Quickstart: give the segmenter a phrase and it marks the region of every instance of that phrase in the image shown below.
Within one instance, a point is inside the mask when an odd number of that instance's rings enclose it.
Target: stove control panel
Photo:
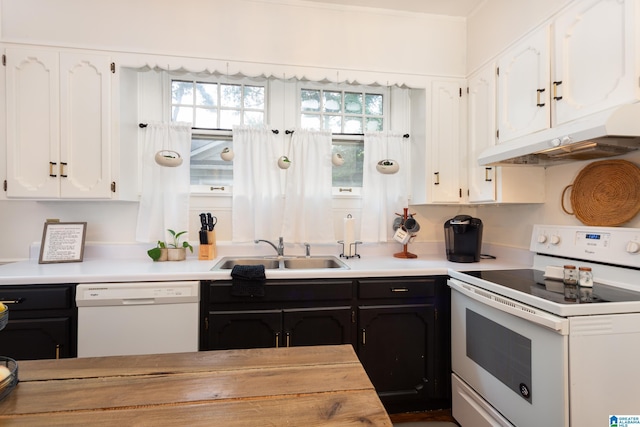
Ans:
[[[530,246],[530,250],[536,253],[555,256],[607,263],[640,268],[640,229],[635,228],[602,227],[580,226],[568,226],[534,225]]]

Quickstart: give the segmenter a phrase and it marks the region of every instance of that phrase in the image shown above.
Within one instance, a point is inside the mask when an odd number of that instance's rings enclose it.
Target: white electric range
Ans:
[[[640,383],[640,285],[640,229],[602,227],[537,225],[533,228],[530,250],[535,253],[533,269],[465,272],[450,272],[449,286],[452,290],[452,351],[453,415],[463,427],[496,426],[536,427],[541,426],[576,427],[609,426],[610,416],[640,416],[640,398],[635,390]],[[594,275],[593,302],[565,301],[562,280],[555,274],[566,264],[591,267]]]

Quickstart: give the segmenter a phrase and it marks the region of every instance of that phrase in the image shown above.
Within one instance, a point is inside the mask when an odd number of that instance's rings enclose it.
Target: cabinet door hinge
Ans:
[[[4,180],[3,187],[3,189],[6,193],[8,186],[7,180]]]
[[[496,130],[496,139],[498,139],[498,141],[500,137],[499,136],[499,130],[500,129]]]
[[[462,188],[459,188],[459,198],[462,198]]]
[[[116,191],[116,184],[117,183],[113,182],[111,184],[111,190],[114,194]]]
[[[110,65],[110,69],[113,74],[115,74],[115,64],[113,61]]]
[[[351,315],[351,323],[355,324],[356,322],[356,315],[355,310],[352,310]]]
[[[5,66],[6,66],[6,56],[4,53],[2,56],[2,65]]]
[[[462,88],[459,88],[459,97],[462,97]]]
[[[496,67],[496,75],[499,76],[499,67]]]
[[[208,331],[209,329],[209,325],[208,316],[205,316],[204,320],[205,326],[205,330]]]

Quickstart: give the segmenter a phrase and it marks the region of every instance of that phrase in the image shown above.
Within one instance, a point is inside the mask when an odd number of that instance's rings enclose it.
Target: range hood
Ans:
[[[640,102],[621,106],[585,117],[574,121],[528,135],[488,148],[481,153],[478,159],[479,165],[543,165],[552,164],[574,160],[587,160],[621,155],[640,148]]]

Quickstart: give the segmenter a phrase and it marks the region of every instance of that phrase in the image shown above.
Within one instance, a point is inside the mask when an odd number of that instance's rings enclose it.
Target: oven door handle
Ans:
[[[542,326],[554,331],[562,335],[568,335],[569,324],[568,319],[556,316],[494,293],[460,281],[455,279],[449,279],[447,283],[451,289],[481,303],[496,309]]]

